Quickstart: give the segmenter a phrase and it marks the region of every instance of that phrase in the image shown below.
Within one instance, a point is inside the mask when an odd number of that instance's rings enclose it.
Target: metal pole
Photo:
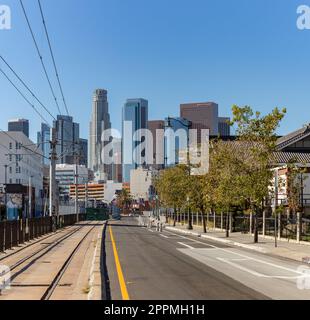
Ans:
[[[8,165],[3,166],[5,167],[5,199],[4,197],[5,205],[5,216],[7,220],[7,171]]]
[[[87,209],[88,205],[88,183],[85,183],[85,211]]]
[[[78,205],[78,168],[77,159],[76,157],[75,172],[75,210],[76,218],[76,222],[79,222],[79,218]]]
[[[28,214],[28,218],[32,218],[32,176],[29,176],[28,194],[29,207]]]
[[[49,216],[53,218],[52,225],[52,229],[55,233],[56,229],[56,223],[55,219],[56,207],[55,203],[56,199],[56,159],[57,161],[56,147],[57,143],[56,138],[56,130],[55,128],[51,128],[51,133],[50,150],[51,148],[50,155],[50,171],[49,192]]]

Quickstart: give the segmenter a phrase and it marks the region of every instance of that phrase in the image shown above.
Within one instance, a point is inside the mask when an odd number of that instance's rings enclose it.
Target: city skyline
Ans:
[[[298,71],[308,67],[307,50],[308,46],[307,36],[309,32],[298,30],[296,26],[298,0],[286,4],[277,0],[268,4],[268,8],[260,1],[252,1],[250,6],[244,1],[239,0],[234,5],[227,2],[223,8],[215,1],[197,1],[195,8],[183,3],[178,5],[178,15],[171,15],[174,9],[173,2],[162,12],[160,3],[151,3],[143,18],[149,21],[145,31],[137,23],[129,24],[127,16],[138,14],[146,8],[142,2],[136,0],[128,7],[117,2],[101,1],[92,1],[82,10],[77,6],[72,6],[72,2],[45,1],[48,25],[54,35],[53,41],[70,113],[81,126],[81,137],[88,138],[88,121],[84,117],[86,109],[90,115],[90,99],[93,89],[99,87],[106,88],[110,93],[111,122],[116,129],[121,129],[121,110],[123,103],[128,97],[143,96],[149,100],[150,110],[150,119],[163,119],[169,115],[176,115],[181,103],[201,101],[214,101],[218,104],[222,114],[229,116],[232,104],[250,105],[255,109],[267,114],[274,106],[287,107],[289,113],[278,132],[282,135],[300,127],[307,122],[302,115],[303,111],[307,111],[309,98],[306,73]],[[2,52],[16,70],[44,101],[55,116],[57,112],[33,48],[28,30],[24,28],[25,21],[20,8],[15,0],[6,0],[12,11],[12,30],[0,33],[0,41],[6,44]],[[30,120],[31,130],[30,139],[35,141],[41,121],[29,108],[5,79],[0,76],[0,86],[5,89],[1,99],[1,105],[4,109],[3,116],[0,120],[0,128],[5,129],[7,120],[19,116]],[[38,11],[34,3],[30,2],[25,4],[46,63],[50,63],[44,38],[40,36],[42,29]],[[110,17],[98,24],[100,8],[109,11]],[[139,52],[135,49],[136,42],[143,39],[153,50],[143,46]],[[94,21],[79,27],[81,17],[93,17]],[[69,18],[72,24],[62,29],[55,23],[55,19],[64,23]],[[111,26],[116,15],[121,16],[119,28],[115,30]],[[94,40],[100,39],[97,50],[86,50]],[[20,59],[18,54],[21,50],[27,54],[27,65]],[[161,32],[168,23],[174,26],[166,35]],[[182,20],[186,15],[190,24],[182,27]],[[241,19],[245,22],[235,26],[232,21]],[[215,12],[221,12],[221,24],[217,20]],[[156,18],[163,19],[163,26],[158,26]],[[74,37],[75,31],[81,35],[81,41]],[[265,19],[252,19],[255,11],[255,16],[261,16]],[[182,47],[185,39],[188,43],[187,48]],[[287,47],[287,36],[291,44]],[[102,51],[103,45],[99,43],[104,43],[106,50]],[[87,61],[87,69],[84,65],[83,61]],[[215,50],[206,50],[212,46]],[[248,23],[250,28],[243,27]],[[65,108],[60,104],[63,113]],[[201,21],[209,21],[205,25]],[[120,50],[125,46],[128,50]],[[60,93],[56,93],[60,101]]]

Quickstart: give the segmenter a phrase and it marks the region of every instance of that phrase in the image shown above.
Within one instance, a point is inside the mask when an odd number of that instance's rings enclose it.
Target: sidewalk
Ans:
[[[179,232],[184,234],[188,234],[211,240],[217,242],[225,243],[226,244],[260,252],[266,254],[272,255],[295,260],[302,263],[304,259],[310,257],[310,244],[299,244],[285,240],[277,241],[277,247],[275,247],[275,240],[271,238],[267,237],[259,236],[259,243],[254,244],[253,239],[253,235],[248,234],[234,233],[230,233],[229,238],[226,238],[226,233],[222,231],[209,229],[205,235],[202,231],[202,227],[193,226],[194,230],[187,230],[185,226],[181,226],[173,227],[166,224],[165,229],[169,231]]]

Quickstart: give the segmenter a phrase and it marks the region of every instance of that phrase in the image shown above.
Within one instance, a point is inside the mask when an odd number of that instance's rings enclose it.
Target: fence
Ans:
[[[310,218],[302,218],[300,225],[300,232],[298,232],[298,224],[297,217],[292,218],[286,215],[282,214],[276,217],[272,216],[266,217],[257,217],[257,223],[258,233],[261,235],[281,238],[305,241],[310,241]],[[240,215],[232,214],[227,216],[227,214],[219,214],[205,213],[204,218],[206,223],[207,229],[219,229],[223,231],[228,227],[231,232],[254,233],[254,225],[255,223],[254,218],[249,215]],[[170,225],[176,218],[177,225],[184,225],[188,224],[188,212],[183,211],[174,216],[172,208],[168,212],[168,220]],[[203,223],[202,220],[202,215],[195,212],[191,213],[192,225],[202,228]]]
[[[26,242],[40,237],[53,231],[53,219],[58,219],[51,217],[38,217],[40,218],[22,219],[24,220],[6,221],[0,222],[0,252],[7,250],[22,244]],[[63,215],[65,216],[60,216],[58,221],[56,224],[58,229],[60,228],[75,224],[77,221],[77,215]],[[80,214],[79,217],[79,221],[83,221],[87,218],[85,214]]]

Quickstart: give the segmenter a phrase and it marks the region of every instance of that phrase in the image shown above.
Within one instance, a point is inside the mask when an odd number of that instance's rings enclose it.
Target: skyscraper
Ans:
[[[15,120],[10,120],[8,123],[8,131],[15,132],[22,132],[26,135],[25,136],[29,138],[29,120],[25,119],[13,119]]]
[[[119,183],[122,182],[122,165],[121,163],[122,159],[121,155],[122,143],[122,139],[114,138],[113,139],[113,156],[112,175],[112,180]]]
[[[109,108],[107,96],[107,91],[103,89],[96,89],[93,96],[93,101],[92,112],[89,131],[89,137],[88,160],[88,167],[92,170],[98,175],[105,176],[105,180],[111,179],[112,172],[111,165],[105,164],[102,160],[102,150],[105,145],[110,142],[102,142],[102,133],[106,130],[111,129],[111,125],[109,112]]]
[[[137,141],[133,141],[133,136],[136,131],[140,129],[147,129],[148,119],[148,101],[144,99],[139,98],[137,99],[128,99],[125,104],[123,108],[122,121],[122,134],[123,138],[122,145],[122,160],[123,168],[122,172],[123,176],[123,182],[130,182],[130,171],[144,164],[140,163],[145,155],[145,150],[139,154],[136,149],[141,142]],[[133,154],[135,149],[137,153]],[[143,140],[143,137],[140,138]]]
[[[74,122],[71,116],[58,115],[56,121],[54,121],[54,128],[56,128],[56,135],[57,143],[56,150],[58,157],[57,164],[72,164],[79,163],[77,156],[81,155],[80,154],[79,137],[79,124]]]
[[[205,103],[197,103],[181,104],[180,109],[180,113],[181,117],[191,121],[192,124],[191,129],[196,129],[197,131],[198,143],[201,143],[201,129],[210,129],[210,135],[214,135],[214,136],[218,135],[219,124],[218,113],[218,104],[211,102],[207,102]]]
[[[225,137],[230,136],[230,127],[231,129],[229,122],[230,122],[230,118],[228,117],[219,117],[219,134],[221,137]]]
[[[188,149],[188,139],[190,122],[186,119],[182,118],[166,118],[165,121],[165,137],[164,152],[165,166],[167,167],[176,165],[180,163],[180,152]]]
[[[41,126],[41,132],[40,130],[37,134],[37,144],[38,148],[42,151],[43,155],[43,164],[45,165],[49,165],[50,161],[48,159],[50,156],[50,129],[48,125],[44,123],[42,123]]]
[[[158,158],[163,157],[163,150],[157,150],[157,145],[161,146],[162,144],[163,146],[163,141],[157,141],[157,131],[160,130],[164,130],[165,126],[165,121],[163,120],[150,120],[152,121],[148,121],[148,128],[152,134],[153,140],[153,164],[151,167],[155,169],[159,169],[163,168],[163,164],[157,164],[156,162],[157,158],[156,160],[157,153],[159,153]]]
[[[80,159],[79,164],[88,167],[88,141],[89,140],[80,138],[79,140],[80,154]]]

